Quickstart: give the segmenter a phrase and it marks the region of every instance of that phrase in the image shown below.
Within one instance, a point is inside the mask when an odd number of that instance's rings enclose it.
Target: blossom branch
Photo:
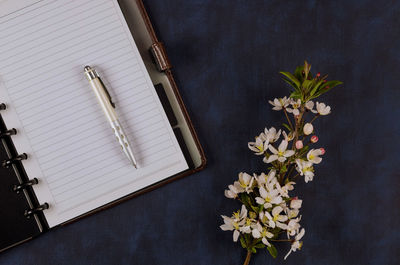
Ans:
[[[311,77],[310,66],[306,61],[303,67],[298,67],[294,73],[280,72],[286,77],[285,81],[295,88],[290,97],[276,98],[269,102],[277,112],[282,110],[289,124],[284,126],[289,132],[284,129],[267,128],[256,137],[254,142],[249,142],[248,146],[257,156],[261,156],[264,163],[269,164],[269,172],[251,175],[243,172],[239,173],[238,179],[225,190],[225,196],[239,201],[242,205],[240,210],[233,213],[231,217],[223,216],[224,224],[219,227],[225,231],[233,231],[233,241],[239,241],[242,247],[248,251],[243,265],[249,265],[252,254],[257,252],[257,249],[266,248],[273,258],[277,257],[277,250],[272,243],[285,242],[290,242],[290,249],[285,257],[301,248],[302,244],[301,240],[305,233],[300,224],[301,215],[298,215],[303,201],[297,197],[292,197],[288,194],[294,189],[295,179],[299,176],[303,176],[306,183],[312,181],[314,177],[314,166],[320,163],[325,152],[323,148],[309,148],[318,141],[318,137],[310,134],[314,132],[312,123],[320,116],[329,115],[331,107],[319,102],[315,103],[311,100],[318,97],[333,87],[342,83],[338,81],[326,81],[327,75],[321,78],[319,72],[315,77]],[[305,117],[308,112],[315,114],[309,123],[305,123]],[[310,141],[306,144],[302,143],[310,135]],[[291,140],[293,142],[291,148],[287,148]],[[294,122],[291,121],[290,114],[293,115]],[[283,234],[288,239],[282,239]]]

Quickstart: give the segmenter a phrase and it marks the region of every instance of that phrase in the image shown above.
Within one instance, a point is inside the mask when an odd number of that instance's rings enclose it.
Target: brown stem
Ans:
[[[295,139],[293,139],[292,150],[295,150],[295,144],[297,141],[299,137],[299,132],[298,132],[300,128],[299,127],[300,123],[301,124],[305,110],[305,108],[303,104],[302,104],[300,108],[300,113],[296,119],[295,125]]]
[[[287,240],[283,239],[279,240],[269,239],[269,241],[278,242],[291,242],[294,240],[288,239]]]
[[[319,116],[319,114],[318,114],[309,122],[311,123],[315,121]]]
[[[247,253],[246,258],[243,264],[244,265],[249,265],[252,253],[252,252],[248,250]]]
[[[292,129],[293,132],[294,128],[288,116],[287,112],[285,108],[283,108],[284,113],[286,117],[291,129]]]
[[[298,173],[292,177],[293,180],[298,176],[301,174]]]

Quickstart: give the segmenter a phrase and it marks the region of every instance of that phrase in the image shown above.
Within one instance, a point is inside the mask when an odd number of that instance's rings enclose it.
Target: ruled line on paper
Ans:
[[[51,31],[45,31],[44,34],[38,36],[39,30],[32,32],[28,35],[21,36],[24,40],[24,42],[28,42],[26,41],[32,42],[39,39],[42,40],[35,48],[46,44],[50,41],[49,39],[42,39],[45,37],[50,36],[54,33],[59,33],[51,39],[51,41],[57,40],[57,39],[61,38],[70,33],[76,32],[83,25],[79,25],[79,27],[70,29],[68,32],[61,32],[59,27]],[[100,22],[104,20],[101,16],[99,19],[99,14],[103,13],[108,12],[107,8],[102,10],[97,13],[92,14],[88,16],[88,11],[93,11],[93,8],[88,8],[90,9],[81,11],[81,13],[85,13],[87,16],[69,25],[74,25],[80,23],[82,23],[91,18],[95,17],[98,19],[89,23],[93,24]],[[22,43],[16,46],[11,47],[7,50],[0,50],[1,54],[6,54],[10,56],[4,58],[0,57],[1,60],[6,61],[11,58],[15,56],[15,53],[11,53],[18,47],[25,45]],[[10,40],[9,37],[4,37],[11,41],[8,43],[14,43],[19,40]],[[50,26],[46,25],[41,30],[45,29],[48,30]],[[77,15],[74,14],[70,17],[64,18],[67,19],[72,18]],[[53,27],[62,21],[60,21],[51,25]],[[29,36],[35,37],[32,39],[26,38]],[[101,24],[97,26],[102,26]],[[22,54],[17,54],[20,55]]]
[[[67,203],[63,202],[59,203],[59,204],[62,209],[59,214],[69,211],[75,207],[79,202],[69,200],[67,205],[64,205]],[[163,171],[173,167],[179,163],[177,162],[173,162],[175,163],[169,164],[168,166],[161,168],[159,169]],[[126,184],[117,184],[113,186],[111,191],[114,191],[120,188]],[[142,177],[142,178],[146,178],[150,176],[152,174],[154,174],[154,172],[149,172],[151,173],[143,176]],[[120,177],[121,176],[117,176],[110,180],[112,181]],[[91,198],[87,200],[89,201],[94,199],[92,198]],[[140,180],[141,179],[138,179],[134,181],[136,182]],[[91,189],[95,189],[99,187],[94,187]]]
[[[121,157],[112,157],[110,158],[102,158],[96,161],[106,166],[103,167],[96,166],[98,167],[89,166],[85,168],[85,176],[86,174],[85,180],[95,180],[100,176],[96,175],[98,171],[105,172],[106,175],[111,172],[115,171],[118,165],[112,165],[101,163],[107,161],[115,162],[121,159]],[[66,186],[67,182],[69,184],[76,182],[75,181],[83,179],[83,178],[77,177],[76,173],[80,170],[76,170],[69,175],[64,175],[63,178],[59,178],[52,180],[49,184],[55,196],[57,188],[70,189]],[[146,154],[144,155],[148,157],[156,154],[160,156],[166,157],[165,151],[163,154],[163,151],[172,145],[168,143],[164,143],[164,149],[160,149],[160,152],[156,153]],[[90,179],[91,174],[95,174],[94,179]],[[103,171],[105,167],[108,171]]]
[[[50,76],[49,78],[41,80],[41,82],[37,83],[31,83],[29,87],[36,87],[39,89],[35,91],[30,90],[29,93],[23,89],[19,92],[15,92],[11,93],[15,96],[14,102],[18,104],[21,103],[21,108],[26,102],[20,102],[19,99],[23,99],[30,98],[36,99],[41,97],[39,93],[38,97],[34,98],[33,95],[37,95],[40,90],[44,90],[55,85],[60,82],[67,81],[76,76],[76,72],[83,66],[78,66],[71,63],[75,61],[70,61],[71,67],[68,68],[70,72],[69,75],[64,75],[62,79],[61,79],[56,76]],[[97,61],[100,63],[104,63],[106,61],[99,61],[100,58],[105,58],[115,52],[120,51],[130,46],[126,46],[124,47],[115,49],[111,52],[107,54],[103,54],[90,60]],[[102,49],[100,46],[99,50],[95,50],[86,54],[88,56],[92,55],[97,52],[98,52]],[[45,82],[50,80],[54,80],[53,83],[48,84]],[[82,80],[80,79],[76,82],[70,84],[74,85]],[[110,59],[110,61],[112,60],[114,59]],[[125,54],[126,56],[126,51]]]

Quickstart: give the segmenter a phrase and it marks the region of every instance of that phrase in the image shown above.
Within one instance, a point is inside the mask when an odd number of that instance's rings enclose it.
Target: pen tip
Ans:
[[[87,66],[84,67],[84,70],[86,71],[90,71],[93,69],[91,67],[87,65]]]

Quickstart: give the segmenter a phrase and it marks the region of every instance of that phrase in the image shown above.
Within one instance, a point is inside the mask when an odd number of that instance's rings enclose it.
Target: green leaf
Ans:
[[[255,247],[252,247],[251,250],[252,253],[256,253],[257,251]]]
[[[282,79],[287,83],[292,87],[293,87],[295,91],[298,91],[299,90],[297,86],[292,82],[291,81],[284,78]]]
[[[343,84],[343,82],[336,80],[333,80],[329,81],[320,86],[317,92],[313,95],[311,99],[314,98],[316,98],[332,89],[333,88],[339,85]]]
[[[307,80],[310,72],[311,67],[312,66],[308,64],[306,60],[304,63],[304,69],[303,69],[305,74],[304,75],[304,79]]]
[[[295,84],[295,86],[293,87],[298,88],[295,90],[299,90],[300,88],[300,82],[295,76],[288,72],[280,72],[280,74],[281,74],[288,78],[288,80]]]
[[[287,172],[287,168],[285,164],[280,170],[281,173],[283,173]]]
[[[246,207],[246,208],[251,209],[251,206],[248,201],[248,197],[247,193],[240,193],[239,196],[241,200]]]
[[[318,90],[318,89],[323,82],[323,80],[321,80],[315,84],[310,92],[310,96],[313,96]]]
[[[245,240],[241,235],[240,237],[240,242],[242,247],[246,249],[247,249],[247,246]]]
[[[273,258],[276,258],[278,253],[277,254],[277,250],[274,245],[270,244],[272,245],[269,247],[267,247],[267,249]]]
[[[262,248],[260,249],[265,248],[265,245],[263,243],[259,243],[255,245],[255,248]]]
[[[287,129],[288,129],[289,132],[292,131],[292,130],[288,124],[284,123],[282,125]]]
[[[310,89],[313,83],[313,80],[304,80],[302,86],[304,89],[304,93],[307,94],[307,93]]]
[[[295,91],[291,93],[290,97],[294,99],[301,99],[301,92]]]
[[[303,82],[303,77],[302,73],[304,69],[304,66],[299,66],[295,69],[294,76],[301,82]]]
[[[251,208],[254,212],[258,213],[259,212],[259,208],[252,205],[251,204]]]

